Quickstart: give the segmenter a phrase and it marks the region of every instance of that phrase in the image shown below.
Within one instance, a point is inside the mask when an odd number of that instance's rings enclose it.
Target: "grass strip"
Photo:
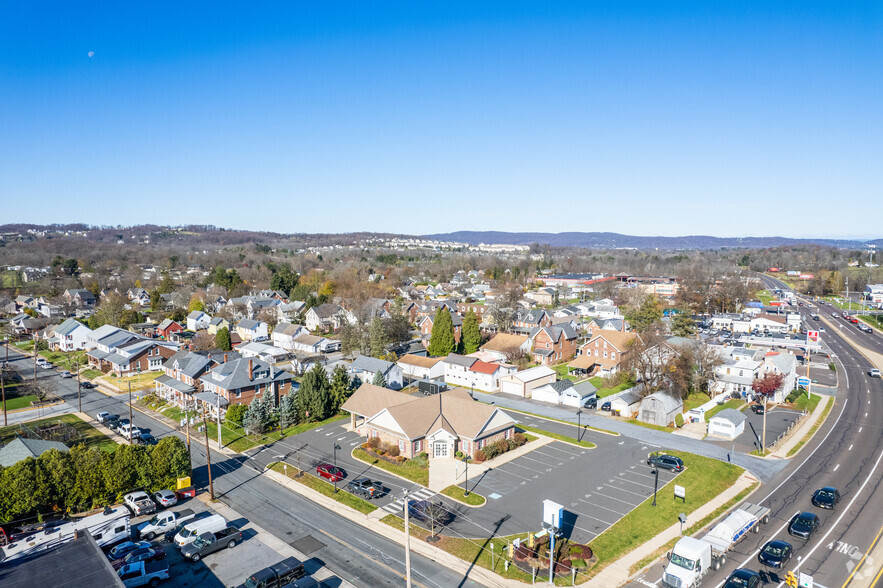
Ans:
[[[92,380],[99,377],[104,374],[99,370],[91,368],[87,368],[81,372],[81,378],[85,379]]]
[[[685,536],[689,536],[701,530],[741,501],[745,499],[760,483],[756,482],[738,494],[732,499],[698,522],[691,525],[685,530]],[[671,540],[648,556],[631,566],[629,571],[630,575],[635,573],[642,569],[660,557],[665,553],[671,550],[680,537]]]
[[[72,414],[66,414],[30,421],[24,424],[31,429],[51,423],[62,422],[74,426],[80,434],[79,442],[89,447],[94,446],[103,451],[112,452],[118,447],[117,443],[87,422]],[[0,428],[0,446],[15,438],[20,430],[19,425],[12,425]],[[72,442],[66,445],[71,446],[77,444]]]
[[[814,435],[826,419],[834,403],[833,400],[827,404],[819,418],[813,425],[807,433],[786,455],[786,457],[791,457],[799,451]]]
[[[625,422],[635,425],[641,426],[647,428],[669,433],[673,432],[677,429],[670,427],[666,427],[643,422],[636,419],[628,418],[630,419],[625,419]]]
[[[575,438],[547,431],[534,427],[522,424],[518,424],[516,428],[534,432],[560,441],[588,448],[595,448],[596,444],[588,441],[578,440]]]
[[[6,410],[9,411],[24,408],[31,406],[31,403],[40,400],[36,395],[16,396],[11,396],[7,394],[5,405]]]
[[[442,492],[442,494],[465,504],[473,506],[480,506],[486,504],[486,498],[474,492],[470,492],[468,496],[465,496],[465,492],[463,488],[456,485],[446,487]]]
[[[502,410],[515,412],[527,415],[541,419],[560,423],[573,426],[575,425],[574,423],[560,419],[540,415],[517,409],[505,407],[500,407]],[[621,435],[617,432],[608,431],[597,427],[586,425],[582,425],[585,429],[613,436],[618,436]],[[545,433],[543,429],[537,429],[543,432],[544,435]]]
[[[283,475],[326,496],[331,498],[340,503],[364,514],[369,514],[378,508],[369,502],[359,497],[353,495],[341,489],[336,492],[333,484],[307,474],[290,465],[286,469],[285,465],[279,462],[275,462],[271,467],[272,470]]]
[[[353,457],[378,468],[405,478],[423,486],[428,486],[429,482],[429,470],[428,461],[416,458],[406,460],[400,464],[395,464],[379,458],[370,455],[363,449],[356,447],[352,453]]]
[[[743,472],[742,468],[710,458],[678,451],[667,451],[669,455],[681,456],[688,468],[674,479],[674,483],[685,488],[687,501],[676,500],[667,485],[661,488],[656,498],[657,507],[652,506],[653,497],[647,499],[589,543],[599,561],[588,571],[594,577],[608,565],[660,533],[677,521],[680,512],[688,515],[733,485]]]

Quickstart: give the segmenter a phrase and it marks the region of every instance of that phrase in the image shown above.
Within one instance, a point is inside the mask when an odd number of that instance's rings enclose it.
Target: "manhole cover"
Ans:
[[[306,555],[308,555],[326,546],[326,545],[313,537],[313,536],[309,535],[290,543],[291,546]]]

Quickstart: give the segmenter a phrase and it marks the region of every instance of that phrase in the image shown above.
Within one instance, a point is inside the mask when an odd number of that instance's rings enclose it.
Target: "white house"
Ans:
[[[187,329],[191,331],[195,331],[207,329],[212,317],[201,311],[191,311],[186,318]]]
[[[313,354],[319,354],[322,350],[322,343],[327,340],[323,337],[311,334],[307,332],[303,332],[292,341],[292,349],[297,352]]]
[[[729,440],[737,439],[744,431],[746,416],[740,411],[728,408],[721,411],[709,419],[708,426],[708,435],[718,437],[722,437]]]
[[[487,392],[492,392],[498,390],[501,377],[513,374],[518,370],[515,366],[506,364],[492,363],[476,360],[468,369],[468,375],[470,382],[470,387],[479,390]]]
[[[505,333],[498,333],[485,344],[480,347],[481,351],[485,352],[489,360],[502,362],[507,360],[507,358],[519,353],[527,354],[531,352],[532,342],[528,336]]]
[[[795,356],[789,353],[769,352],[764,356],[761,370],[763,374],[770,373],[782,374],[783,381],[781,386],[769,400],[773,402],[784,402],[785,397],[793,390],[797,387],[797,360]]]
[[[87,348],[89,337],[93,331],[81,323],[71,318],[70,318],[52,329],[53,333],[48,342],[49,347],[54,350],[66,351],[83,350]]]
[[[397,363],[401,368],[404,375],[412,379],[440,379],[444,378],[445,372],[445,365],[440,357],[431,357],[419,356],[412,354],[406,354],[399,358]]]
[[[358,377],[362,383],[372,383],[375,376],[378,372],[382,374],[386,383],[386,387],[397,391],[403,387],[403,375],[401,367],[394,363],[379,359],[359,355],[349,366],[349,371],[352,377]]]
[[[291,351],[295,351],[294,340],[302,334],[308,334],[309,330],[300,325],[287,323],[283,323],[276,326],[272,334],[272,341],[275,346]]]
[[[258,342],[252,341],[241,345],[237,349],[241,356],[245,358],[253,357],[271,363],[277,363],[288,356],[289,352],[278,347]]]
[[[531,392],[531,398],[538,401],[577,407],[582,407],[586,401],[596,396],[596,389],[592,384],[587,381],[574,385],[572,381],[568,380],[560,380],[551,383],[536,387]]]
[[[616,397],[611,399],[611,412],[620,416],[631,418],[638,412],[641,402],[641,397],[636,388],[633,388],[628,390],[618,393]]]
[[[547,366],[538,366],[533,368],[510,374],[500,378],[500,388],[501,392],[511,394],[525,398],[529,397],[533,389],[539,386],[551,383],[557,380],[557,375],[555,371]]]
[[[239,321],[236,325],[235,330],[239,335],[243,341],[264,341],[268,339],[268,324],[261,321],[246,318]]]

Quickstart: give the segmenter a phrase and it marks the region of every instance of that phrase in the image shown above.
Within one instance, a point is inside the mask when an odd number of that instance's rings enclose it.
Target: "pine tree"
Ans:
[[[454,336],[453,323],[449,310],[446,308],[440,308],[436,312],[433,322],[433,327],[428,348],[429,354],[433,356],[446,356],[455,350],[456,344]]]
[[[387,383],[384,376],[382,372],[378,370],[374,375],[372,382],[373,385],[381,387],[386,387]]]
[[[462,328],[462,340],[465,354],[469,354],[478,351],[481,341],[481,337],[478,318],[474,311],[469,310],[464,318]]]
[[[230,351],[232,348],[232,344],[229,329],[224,327],[217,331],[215,338],[215,343],[218,348],[224,351]]]
[[[283,429],[298,423],[297,405],[295,392],[291,392],[281,398],[278,411],[279,417],[279,423]]]
[[[326,372],[324,368],[321,364],[317,363],[304,375],[298,395],[303,397],[303,405],[308,414],[307,420],[314,421],[323,420],[330,416],[331,404],[329,390],[329,384]]]
[[[385,326],[381,318],[375,317],[370,324],[369,333],[369,339],[370,353],[372,357],[379,357],[385,353],[388,342],[388,337]]]
[[[338,412],[342,404],[346,401],[350,394],[351,390],[351,382],[346,370],[342,365],[337,365],[332,373],[330,394],[331,400],[332,413]]]

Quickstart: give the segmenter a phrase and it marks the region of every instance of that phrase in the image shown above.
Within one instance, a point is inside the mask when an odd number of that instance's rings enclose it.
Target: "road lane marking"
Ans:
[[[836,472],[839,467],[840,464],[838,462],[838,465],[837,463],[832,471],[835,472]]]
[[[848,451],[851,451],[853,447],[853,444],[851,444],[848,449]]]
[[[792,517],[788,517],[784,523],[773,533],[769,537],[773,538],[778,535],[784,528],[788,526],[793,515]],[[745,566],[747,563],[755,558],[760,549],[757,549],[737,567],[741,568]],[[717,588],[721,588],[726,580],[724,580],[718,584]],[[794,515],[799,514],[800,511],[798,511]]]

